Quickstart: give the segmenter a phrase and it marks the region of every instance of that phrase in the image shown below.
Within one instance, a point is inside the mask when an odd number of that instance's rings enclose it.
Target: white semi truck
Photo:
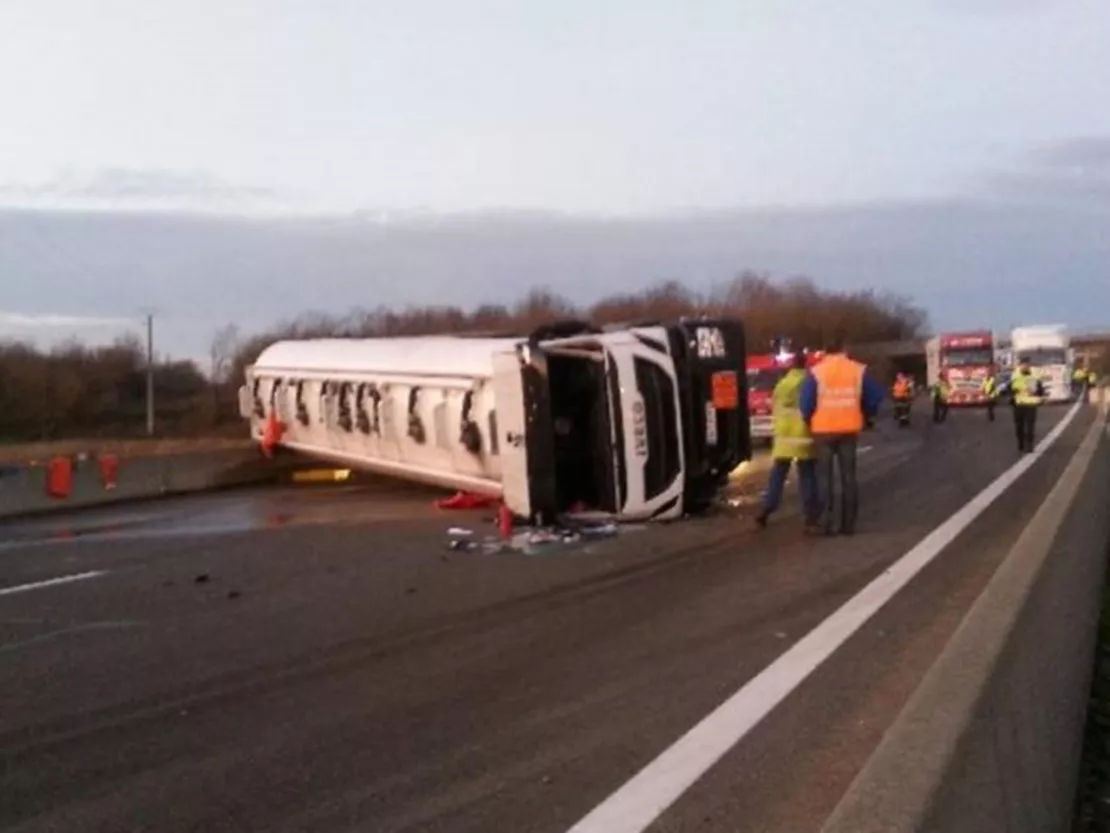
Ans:
[[[740,321],[696,319],[603,331],[578,322],[541,329],[526,337],[429,336],[396,338],[291,340],[270,344],[247,371],[239,408],[257,442],[353,468],[498,498],[516,515],[544,523],[572,507],[584,505],[620,520],[672,519],[709,505],[736,466],[751,456],[751,443],[746,398],[744,331]]]
[[[1011,335],[1011,350],[1015,365],[1021,360],[1028,360],[1033,370],[1044,384],[1047,402],[1067,402],[1072,398],[1071,380],[1074,364],[1074,353],[1070,345],[1070,338],[1065,325],[1032,325],[1013,328]]]

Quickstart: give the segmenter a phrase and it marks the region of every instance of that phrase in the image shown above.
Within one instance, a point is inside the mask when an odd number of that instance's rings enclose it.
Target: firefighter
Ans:
[[[1087,383],[1088,374],[1086,370],[1078,366],[1074,370],[1071,384],[1072,390],[1072,395],[1077,398],[1082,394]]]
[[[982,383],[982,391],[986,398],[986,404],[989,422],[995,421],[995,409],[999,393],[999,389],[996,377],[993,373],[989,373]]]
[[[946,371],[942,370],[938,374],[937,380],[932,389],[933,413],[933,421],[938,424],[942,423],[946,420],[948,412],[948,403],[950,388],[948,383]]]
[[[908,425],[912,406],[913,390],[912,380],[907,374],[899,372],[896,377],[891,390],[892,399],[894,403],[894,414],[896,421],[903,425]]]
[[[1018,368],[1009,384],[1013,405],[1015,427],[1019,453],[1031,453],[1034,449],[1037,411],[1044,398],[1044,387],[1042,381],[1033,374],[1028,359],[1022,356]]]
[[[820,511],[814,446],[812,435],[801,414],[800,399],[802,385],[806,378],[807,353],[799,349],[794,354],[791,367],[777,383],[772,394],[773,432],[772,465],[762,507],[755,520],[760,529],[765,527],[771,514],[776,511],[781,503],[785,482],[792,464],[796,464],[806,529],[807,533],[815,533]]]

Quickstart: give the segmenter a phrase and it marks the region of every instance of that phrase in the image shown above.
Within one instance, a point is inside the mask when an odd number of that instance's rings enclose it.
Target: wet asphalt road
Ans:
[[[487,512],[437,512],[422,489],[374,487],[295,489],[195,498],[0,526],[0,829],[24,831],[429,831],[562,833],[1016,460],[1008,414],[991,426],[980,412],[954,413],[946,426],[880,427],[865,442],[860,533],[852,539],[804,539],[796,517],[781,517],[760,534],[737,516],[692,520],[575,547],[551,546],[538,555],[448,551],[444,531],[455,524],[492,532]],[[656,822],[651,831],[814,831],[830,810],[1074,451],[1093,414],[1087,410],[1028,474]],[[4,590],[75,574],[87,578],[5,594]],[[1065,411],[1051,408],[1040,421],[1041,436]]]

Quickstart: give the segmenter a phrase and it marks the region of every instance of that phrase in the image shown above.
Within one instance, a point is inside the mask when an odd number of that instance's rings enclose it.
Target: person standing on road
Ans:
[[[995,421],[995,409],[999,392],[998,384],[995,375],[989,372],[982,385],[982,391],[986,398],[986,404],[988,417],[988,421],[992,422]]]
[[[786,480],[792,464],[796,464],[806,532],[816,531],[820,509],[813,438],[800,410],[801,389],[806,377],[806,353],[799,349],[794,355],[792,367],[777,383],[772,394],[773,432],[772,465],[762,507],[755,520],[760,528],[766,527],[769,518],[780,506]]]
[[[938,374],[937,380],[932,388],[933,414],[933,422],[938,424],[943,422],[947,419],[948,410],[949,388],[946,371],[942,370]]]
[[[896,421],[903,425],[908,425],[912,407],[913,389],[911,377],[899,371],[892,386],[891,393],[894,404],[894,416]]]
[[[1015,427],[1019,453],[1031,453],[1034,449],[1037,411],[1044,398],[1044,386],[1040,379],[1033,374],[1027,358],[1021,357],[1018,368],[1010,382],[1010,388],[1013,405]]]
[[[831,345],[824,359],[811,369],[802,385],[800,404],[803,418],[813,434],[818,460],[824,532],[830,533],[854,534],[858,513],[858,487],[856,471],[858,440],[860,432],[872,426],[885,395],[885,388],[873,378],[862,363],[853,360],[846,355],[843,344],[839,339]],[[839,485],[840,524],[838,529],[834,529],[837,501],[833,498]]]

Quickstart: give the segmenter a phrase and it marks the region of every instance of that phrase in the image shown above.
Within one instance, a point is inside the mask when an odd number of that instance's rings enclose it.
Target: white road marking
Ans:
[[[1023,457],[830,616],[763,670],[570,829],[569,833],[641,833],[888,602],[1035,463],[1069,426],[1081,406],[1077,402],[1035,449]]]
[[[83,573],[74,574],[22,585],[0,588],[0,596],[10,595],[53,586],[95,578],[107,574],[107,571],[91,571]]]

